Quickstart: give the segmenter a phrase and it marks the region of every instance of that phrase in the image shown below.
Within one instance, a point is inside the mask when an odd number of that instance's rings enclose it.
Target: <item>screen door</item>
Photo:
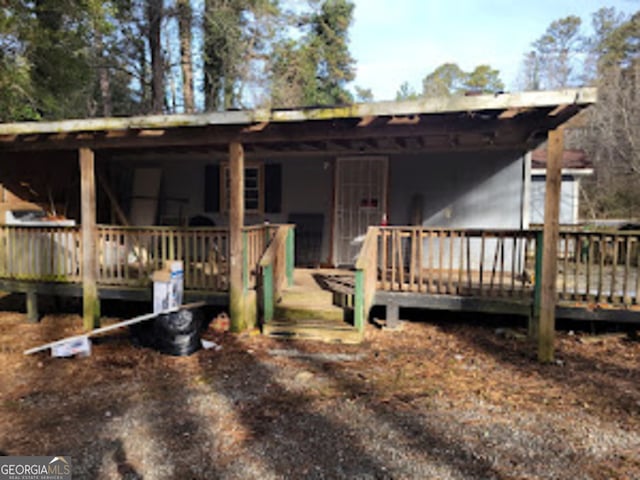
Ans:
[[[334,265],[354,265],[362,246],[368,226],[380,225],[383,216],[386,212],[387,182],[387,157],[356,157],[337,159],[336,168],[334,227]]]

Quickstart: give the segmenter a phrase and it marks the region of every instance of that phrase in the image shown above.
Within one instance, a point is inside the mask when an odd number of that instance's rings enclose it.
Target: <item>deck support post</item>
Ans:
[[[244,263],[243,247],[244,205],[244,152],[242,144],[238,142],[230,142],[229,147],[230,198],[229,211],[229,234],[230,248],[229,271],[230,307],[231,327],[232,332],[241,332],[256,325],[255,318],[250,318],[247,297],[244,287]]]
[[[26,303],[27,319],[29,323],[37,323],[39,320],[38,301],[38,297],[36,291],[31,289],[26,292]]]
[[[396,303],[386,303],[386,328],[392,330],[398,329],[401,325],[399,315],[399,305]]]
[[[96,223],[95,161],[94,152],[88,148],[79,148],[79,161],[81,181],[81,241],[82,261],[83,321],[85,330],[90,330],[99,327],[100,313],[100,304],[97,287],[98,265],[98,233]]]
[[[557,253],[559,234],[559,218],[561,183],[561,167],[564,147],[563,142],[564,129],[560,127],[549,132],[546,177],[545,206],[543,240],[541,289],[540,296],[540,318],[538,328],[538,361],[543,362],[551,362],[554,358],[556,292],[557,262]]]

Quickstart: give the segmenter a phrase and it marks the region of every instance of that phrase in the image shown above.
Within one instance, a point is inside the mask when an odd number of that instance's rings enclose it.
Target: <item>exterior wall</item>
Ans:
[[[524,158],[522,152],[479,152],[473,153],[423,155],[395,157],[390,163],[389,223],[399,225],[415,225],[415,209],[421,207],[419,223],[424,226],[460,228],[492,228],[521,229],[523,206],[522,202]]]
[[[322,214],[324,218],[323,235],[318,262],[325,263],[329,261],[332,211],[333,176],[332,159],[328,157],[310,157],[300,159],[296,158],[257,160],[247,158],[246,163],[260,162],[264,164],[276,163],[282,165],[282,192],[280,213],[247,214],[244,222],[248,225],[265,222],[276,223],[288,223],[290,214]],[[129,168],[151,166],[160,167],[163,171],[161,193],[164,203],[161,208],[167,218],[182,218],[186,220],[196,216],[203,216],[209,218],[218,226],[228,225],[228,216],[222,212],[206,212],[204,203],[205,191],[205,166],[220,163],[216,160],[210,160],[201,154],[189,154],[188,163],[183,156],[177,154],[138,158],[132,157],[125,160]],[[213,188],[214,192],[219,192],[219,188]]]
[[[569,225],[577,224],[579,221],[578,204],[579,206],[579,179],[569,175],[562,175],[560,206],[560,224]],[[533,175],[531,185],[531,224],[544,224],[544,212],[546,185],[545,186],[546,178],[544,175]]]
[[[390,224],[469,229],[520,229],[525,221],[523,203],[525,192],[524,183],[526,167],[524,152],[475,152],[470,153],[401,157],[390,163],[391,178],[390,199]],[[461,259],[470,261],[469,270],[478,271],[481,261],[485,269],[494,267],[496,262],[504,262],[508,269],[514,264],[519,274],[523,268],[525,251],[523,242],[501,244],[494,239],[487,239],[482,247],[481,239],[471,239],[463,245],[460,241],[430,244],[426,239],[423,245],[424,251],[433,248],[433,258],[446,260],[446,265],[434,265],[435,268],[447,269],[451,248],[453,257],[452,264],[455,269],[459,268]],[[410,258],[409,244],[405,244],[404,259]],[[425,255],[423,267],[427,267],[428,260]]]
[[[388,212],[390,225],[413,225],[417,212],[421,218],[418,222],[425,226],[468,228],[520,229],[523,219],[523,182],[524,160],[521,152],[479,152],[471,153],[389,156],[389,175]],[[246,216],[246,224],[253,224],[268,221],[272,223],[288,222],[291,214],[322,214],[324,220],[321,243],[319,263],[329,262],[333,212],[334,157],[322,156],[295,158],[289,156],[281,159],[267,159],[263,163],[279,163],[282,168],[282,185],[281,212]],[[151,166],[160,167],[163,172],[161,194],[165,201],[162,209],[168,218],[206,216],[220,226],[227,225],[227,214],[205,212],[204,202],[205,188],[205,166],[220,163],[203,155],[190,154],[187,163],[181,155],[168,155],[126,159],[128,168]]]

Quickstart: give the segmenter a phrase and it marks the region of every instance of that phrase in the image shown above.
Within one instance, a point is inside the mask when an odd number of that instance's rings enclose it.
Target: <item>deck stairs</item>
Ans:
[[[294,274],[294,284],[283,291],[275,306],[273,320],[263,326],[263,333],[272,337],[314,340],[332,343],[360,343],[362,336],[353,325],[353,295],[354,275],[350,271],[327,269],[295,269]]]

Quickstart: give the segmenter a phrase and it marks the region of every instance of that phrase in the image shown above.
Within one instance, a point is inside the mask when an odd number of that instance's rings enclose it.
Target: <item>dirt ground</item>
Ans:
[[[543,366],[535,362],[535,347],[494,321],[445,318],[435,313],[424,313],[420,320],[405,323],[401,332],[386,332],[369,325],[363,346],[344,346],[274,340],[254,335],[219,335],[207,330],[204,337],[221,343],[222,351],[204,350],[189,357],[171,357],[133,346],[126,330],[94,342],[93,354],[89,358],[55,359],[44,353],[24,357],[21,350],[81,330],[80,317],[69,315],[47,315],[39,325],[27,324],[23,313],[0,313],[0,450],[7,455],[72,455],[74,478],[105,479],[303,478],[536,479],[640,479],[640,341],[620,335],[594,336],[566,331],[559,335],[557,363]]]

